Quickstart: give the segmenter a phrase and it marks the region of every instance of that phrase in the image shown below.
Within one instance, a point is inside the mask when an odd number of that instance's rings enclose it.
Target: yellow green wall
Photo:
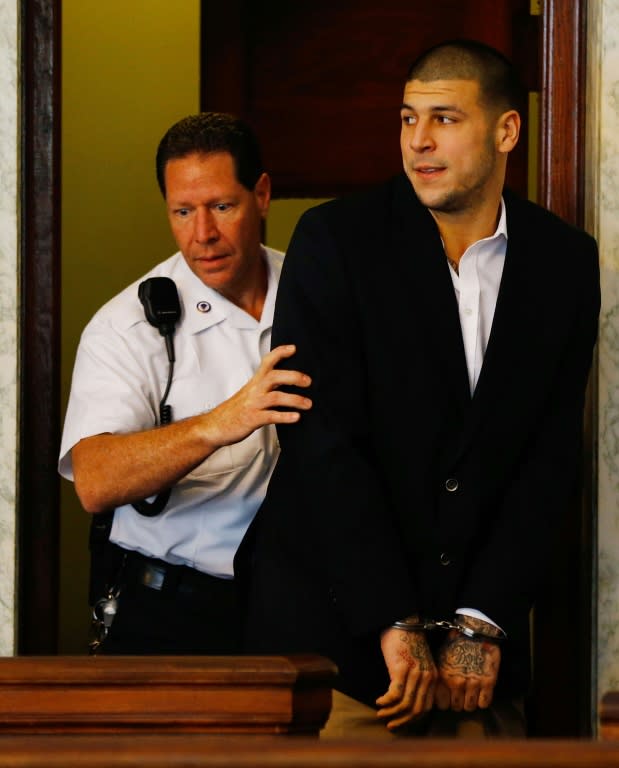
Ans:
[[[279,250],[286,251],[294,227],[300,215],[308,208],[324,201],[326,199],[308,198],[300,199],[272,199],[266,229],[266,244]],[[276,188],[272,191],[276,196]]]
[[[154,155],[159,138],[174,121],[199,109],[199,0],[104,0],[63,0],[62,22],[62,414],[66,402],[75,352],[82,328],[100,305],[174,250],[154,172]],[[59,649],[61,653],[84,653],[89,621],[87,602],[88,553],[87,548],[88,518],[76,500],[72,484],[61,481],[61,579]]]
[[[129,3],[124,0],[63,0],[62,18],[62,417],[66,403],[75,352],[82,328],[105,301],[175,250],[154,175],[154,156],[159,139],[175,120],[199,110],[199,52],[200,0],[133,0]],[[63,480],[61,484],[61,548],[59,652],[82,653],[86,652],[90,616],[87,604],[88,557],[87,542],[89,518],[77,501],[72,484]],[[299,214],[316,200],[274,200],[267,226],[267,243],[284,251]]]

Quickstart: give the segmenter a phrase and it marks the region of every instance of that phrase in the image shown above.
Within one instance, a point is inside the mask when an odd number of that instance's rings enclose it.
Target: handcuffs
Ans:
[[[478,640],[487,640],[495,642],[500,642],[508,638],[504,631],[497,627],[499,634],[496,635],[472,629],[459,623],[445,620],[424,620],[415,622],[403,621],[394,621],[391,627],[411,632],[414,631],[429,631],[437,629],[451,630],[455,630],[469,639]]]

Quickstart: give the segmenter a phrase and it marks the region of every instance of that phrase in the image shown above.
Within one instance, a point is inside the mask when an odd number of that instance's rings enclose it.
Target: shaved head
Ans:
[[[438,45],[425,52],[412,63],[407,74],[407,82],[414,80],[425,82],[444,80],[471,80],[478,83],[482,105],[487,109],[499,113],[512,109],[521,112],[523,104],[523,89],[518,77],[510,61],[497,50],[480,42],[471,40],[453,40]]]

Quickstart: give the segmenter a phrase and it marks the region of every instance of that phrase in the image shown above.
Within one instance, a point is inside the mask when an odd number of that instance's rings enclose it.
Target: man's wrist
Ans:
[[[477,636],[489,639],[501,640],[506,638],[505,632],[499,627],[491,623],[475,617],[460,613],[456,613],[454,620],[455,624],[465,630],[469,630],[472,634],[471,635],[464,630],[463,634],[473,637]]]
[[[401,619],[397,620],[392,623],[390,628],[398,629],[409,632],[414,631],[424,631],[426,623],[422,620],[418,614],[412,614]]]

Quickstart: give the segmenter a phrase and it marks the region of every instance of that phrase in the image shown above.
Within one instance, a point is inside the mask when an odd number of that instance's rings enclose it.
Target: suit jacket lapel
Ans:
[[[426,355],[441,367],[455,399],[462,409],[468,408],[471,401],[467,369],[456,297],[442,243],[434,220],[427,210],[417,199],[407,178],[403,174],[397,183],[393,206],[394,224],[392,229],[394,239],[392,252],[400,261],[408,297],[414,296],[414,304],[410,304],[408,316],[410,323],[414,323],[415,336],[426,344]]]
[[[521,210],[518,199],[506,191],[504,195],[507,208],[508,241],[504,267],[490,335],[481,371],[462,434],[459,453],[463,452],[474,435],[485,411],[488,399],[504,398],[507,408],[510,389],[518,386],[517,380],[525,374],[531,363],[527,341],[535,337],[537,312],[544,310],[540,304],[543,300],[536,288],[532,260],[536,259],[535,233],[529,232],[525,222],[521,220]]]

